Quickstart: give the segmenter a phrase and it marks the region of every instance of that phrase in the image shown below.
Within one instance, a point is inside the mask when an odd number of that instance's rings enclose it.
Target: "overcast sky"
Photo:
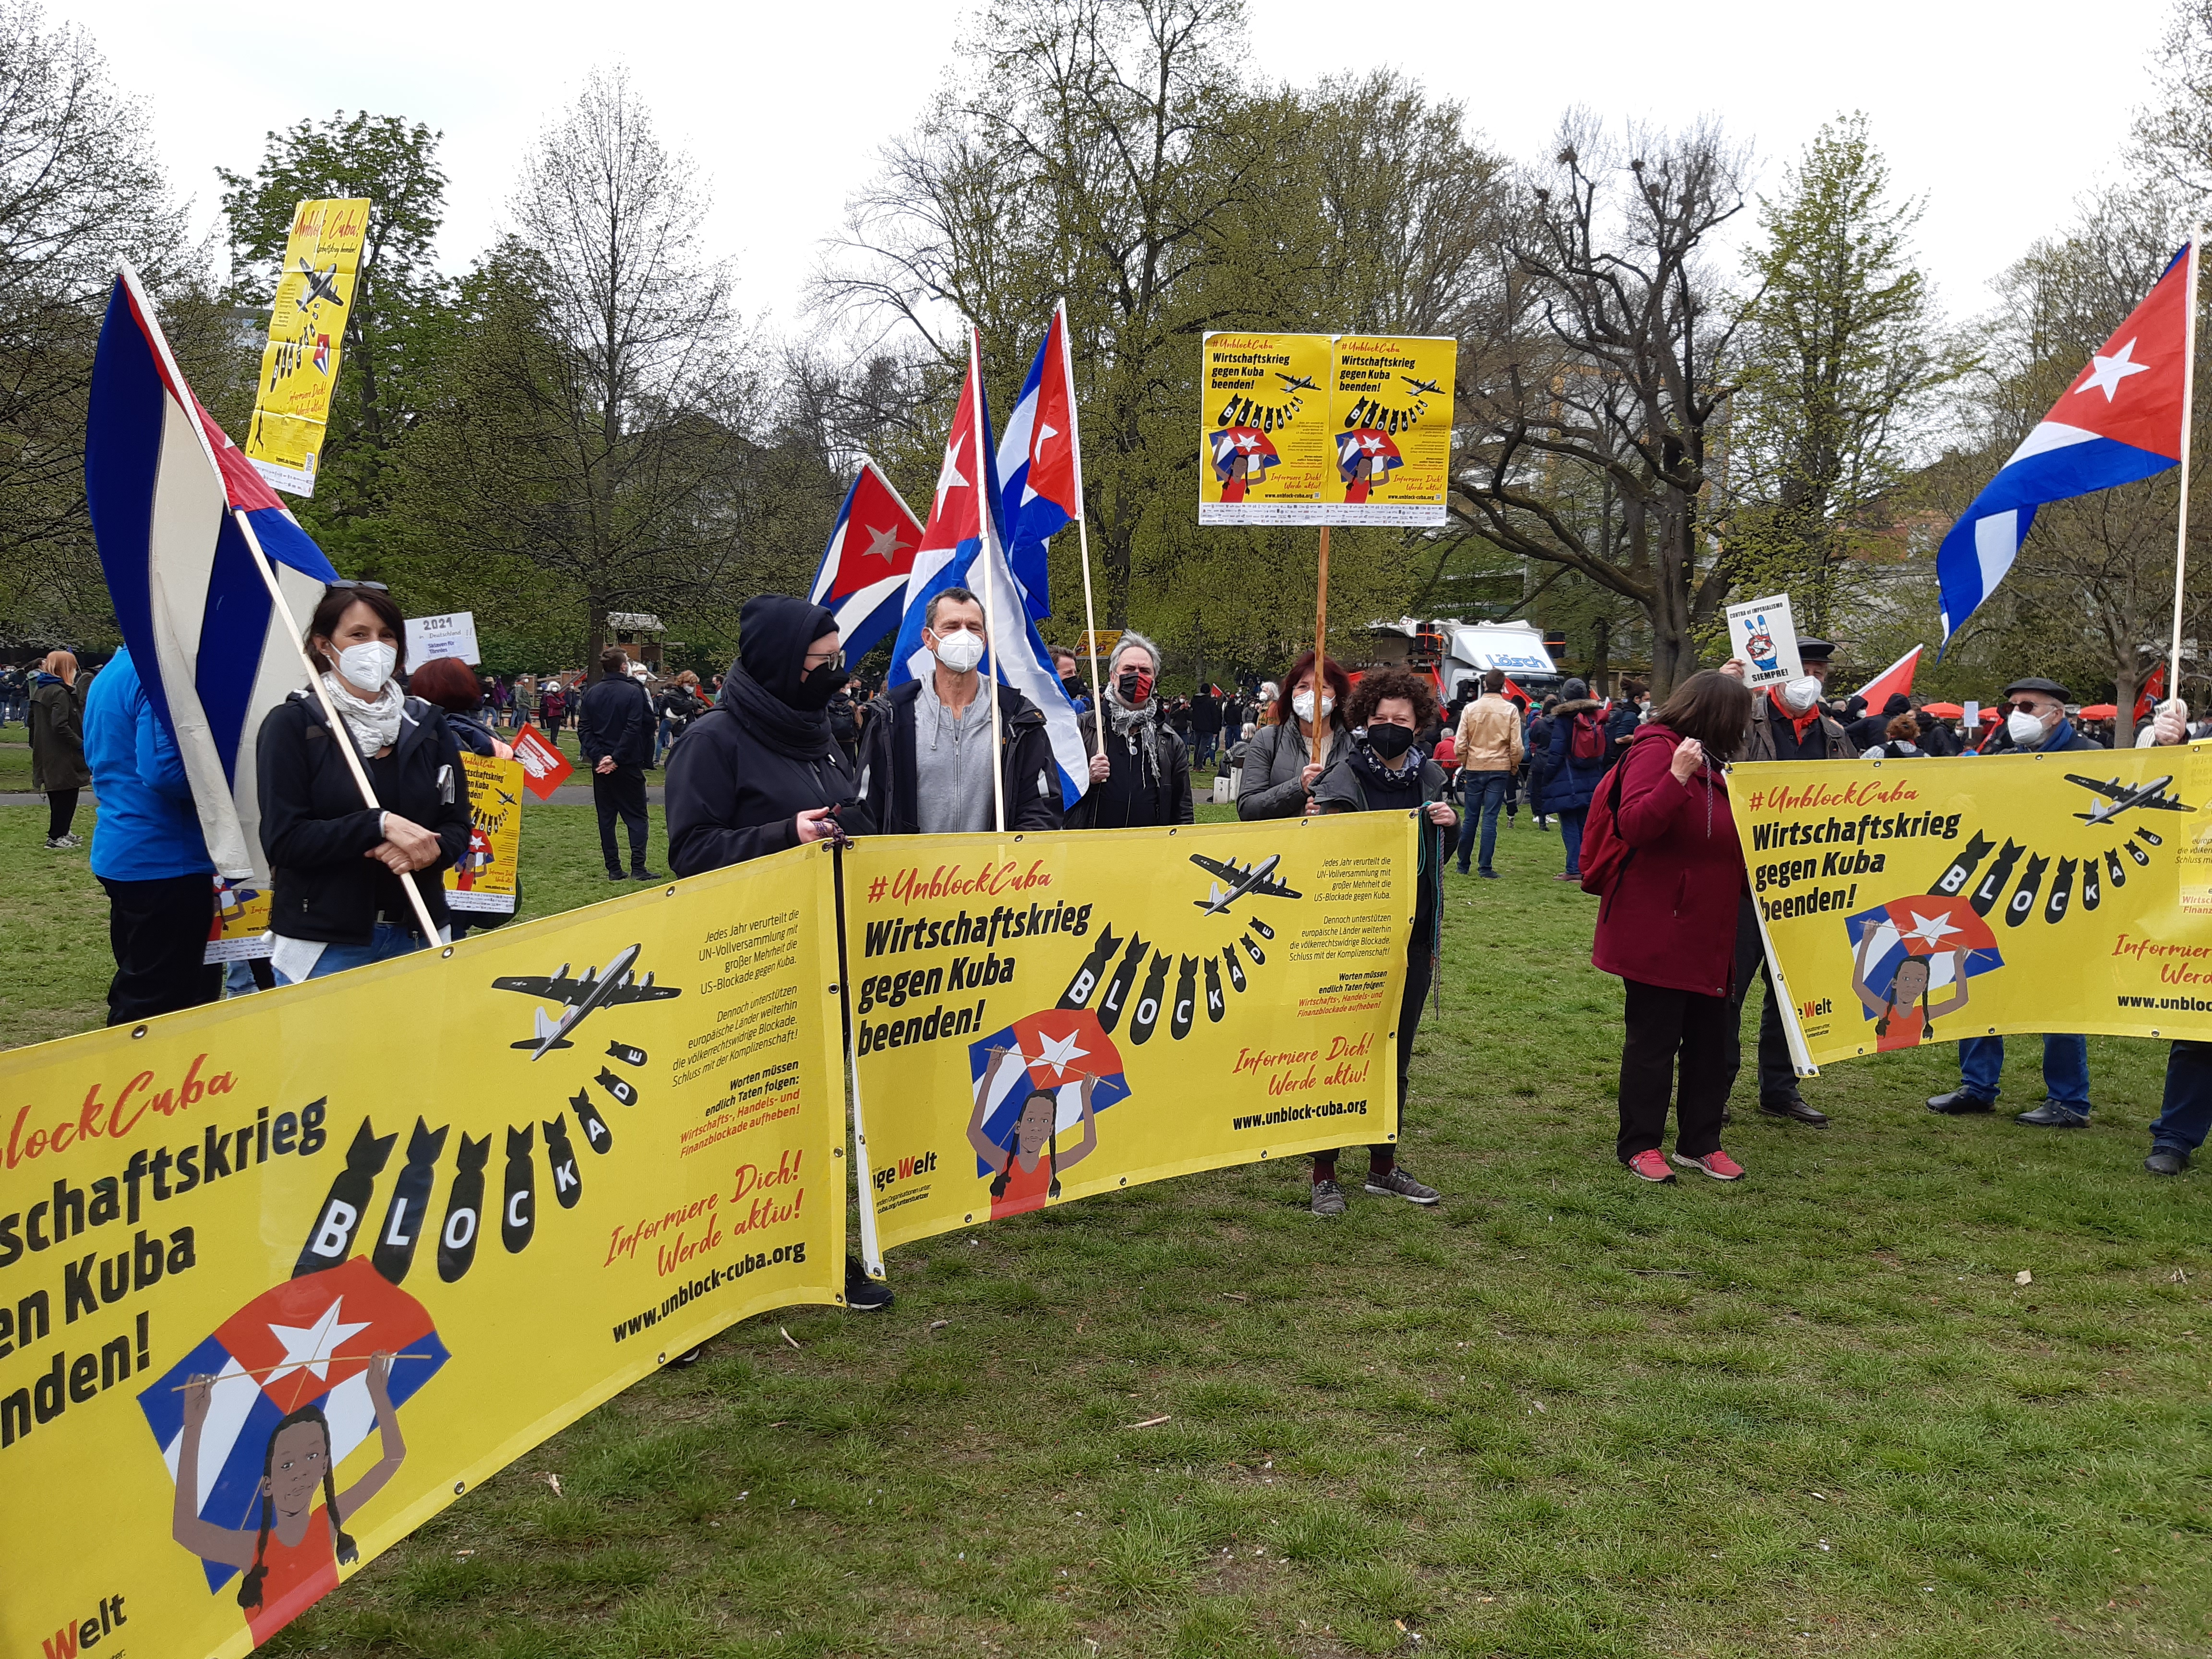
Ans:
[[[594,64],[627,63],[670,143],[690,153],[714,188],[714,240],[736,260],[744,309],[781,329],[796,329],[804,278],[884,141],[909,127],[951,60],[955,32],[973,12],[959,0],[850,0],[841,5],[735,4],[398,0],[338,8],[196,7],[164,0],[49,0],[50,13],[88,27],[125,94],[143,100],[173,186],[213,222],[220,164],[250,171],[267,130],[339,109],[400,114],[442,130],[450,206],[441,257],[461,269],[495,229],[522,153]],[[1595,0],[1574,6],[1431,1],[1360,15],[1324,0],[1252,0],[1241,41],[1259,74],[1303,84],[1332,72],[1395,65],[1465,106],[1490,143],[1516,156],[1541,155],[1565,105],[1674,124],[1711,112],[1755,146],[1769,182],[1828,116],[1863,108],[1904,191],[1926,198],[1922,261],[1954,316],[1980,308],[1988,281],[2036,236],[2063,222],[2074,197],[2113,172],[2167,11],[2164,0],[2104,0],[2093,22],[2049,3],[2005,8],[1949,0],[1866,0],[1844,9],[1718,0],[1674,9]]]

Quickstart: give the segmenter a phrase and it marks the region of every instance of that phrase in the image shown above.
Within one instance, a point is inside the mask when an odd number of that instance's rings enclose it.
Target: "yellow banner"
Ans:
[[[516,907],[520,844],[522,815],[520,803],[526,774],[522,763],[463,752],[461,757],[471,805],[471,829],[468,848],[458,863],[444,873],[448,908],[460,912],[512,913]]]
[[[1329,419],[1331,341],[1327,335],[1250,332],[1209,332],[1201,341],[1200,521],[1203,525],[1320,523],[1316,514],[1335,464]]]
[[[742,1317],[786,1304],[842,1301],[846,1198],[831,854],[823,844],[292,988],[10,1053],[0,1060],[0,1654],[240,1655],[491,1473],[672,1357]]]
[[[884,1249],[962,1226],[1183,1173],[1327,1148],[1395,1140],[1398,1110],[1394,1042],[1415,898],[1416,844],[1411,817],[1373,813],[1158,830],[865,839],[845,855],[846,931],[870,1261]]]
[[[215,894],[215,914],[211,921],[210,938],[204,954],[204,964],[269,957],[272,947],[269,940],[270,897],[267,890],[252,886],[250,878],[229,880],[219,876],[212,878]]]
[[[2211,820],[2198,823],[2212,790],[2212,744],[2191,747],[1947,759],[1762,763],[1730,769],[1729,787],[1757,909],[1799,1070],[1864,1054],[1987,1035],[2056,1031],[2212,1039]]]
[[[1454,338],[1348,335],[1335,341],[1330,393],[1331,428],[1336,453],[1328,495],[1331,523],[1442,526],[1446,522],[1456,353]]]
[[[356,283],[371,204],[368,199],[304,200],[298,204],[283,257],[245,453],[270,485],[298,495],[312,495],[332,395],[338,375],[344,330]]]

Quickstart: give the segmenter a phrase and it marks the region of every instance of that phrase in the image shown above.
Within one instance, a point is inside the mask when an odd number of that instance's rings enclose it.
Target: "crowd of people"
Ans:
[[[1122,633],[1097,668],[1064,650],[1054,659],[1090,757],[1086,792],[1068,808],[1043,714],[1016,688],[983,680],[990,627],[981,599],[956,586],[929,601],[922,636],[930,672],[879,690],[848,670],[833,612],[804,599],[765,593],[744,605],[738,659],[706,684],[688,670],[664,679],[610,646],[596,673],[485,677],[452,658],[408,667],[400,611],[375,583],[329,587],[305,631],[319,685],[296,691],[267,716],[257,740],[258,836],[274,875],[269,984],[293,984],[424,948],[474,921],[447,912],[441,873],[465,853],[471,819],[459,754],[510,755],[501,731],[573,728],[590,778],[609,879],[648,882],[647,771],[663,767],[669,863],[689,877],[823,839],[991,830],[1121,829],[1194,823],[1192,773],[1218,767],[1243,820],[1366,811],[1419,813],[1423,831],[1397,1043],[1401,1115],[1422,1007],[1436,971],[1445,870],[1494,881],[1499,817],[1560,835],[1564,881],[1597,896],[1592,961],[1626,983],[1616,1154],[1640,1179],[1671,1182],[1676,1166],[1734,1182],[1745,1171],[1721,1146],[1752,988],[1760,988],[1757,1109],[1810,1129],[1829,1122],[1800,1092],[1720,769],[1726,763],[2094,749],[2095,719],[2051,679],[2015,678],[1978,730],[1954,724],[1965,712],[1900,694],[1876,709],[1826,695],[1833,646],[1802,639],[1798,678],[1752,692],[1739,662],[1686,679],[1659,708],[1634,678],[1602,699],[1579,678],[1533,700],[1493,669],[1440,706],[1431,677],[1395,669],[1352,675],[1307,651],[1273,681],[1167,697],[1161,647],[1138,632]],[[59,650],[0,685],[0,705],[29,723],[34,786],[50,799],[49,848],[69,849],[79,792],[99,792],[89,863],[110,899],[111,1024],[214,1000],[224,978],[204,963],[213,873],[179,757],[125,650],[92,675]],[[2212,1131],[2212,1045],[2176,1044],[2148,1169],[2177,1174]],[[2086,1039],[2057,1031],[2044,1036],[2045,1100],[2015,1118],[2032,1128],[2081,1127],[2092,1111]],[[1951,1116],[1995,1109],[2003,1040],[1961,1041],[1960,1085],[1928,1103]],[[1366,1192],[1431,1206],[1440,1196],[1398,1161],[1401,1141],[1367,1147]],[[1312,1160],[1312,1212],[1345,1212],[1336,1153]],[[2141,734],[2145,744],[2207,735],[2170,702]],[[880,1307],[888,1294],[855,1276],[853,1304]],[[1672,1163],[1662,1151],[1670,1106],[1677,1122]]]

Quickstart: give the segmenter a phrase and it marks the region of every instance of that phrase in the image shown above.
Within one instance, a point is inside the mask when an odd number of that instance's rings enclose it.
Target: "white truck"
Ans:
[[[1546,647],[1541,631],[1528,623],[1467,623],[1441,622],[1434,625],[1444,635],[1444,658],[1440,672],[1447,697],[1455,696],[1462,678],[1478,678],[1488,669],[1498,668],[1534,698],[1555,690],[1564,681]]]

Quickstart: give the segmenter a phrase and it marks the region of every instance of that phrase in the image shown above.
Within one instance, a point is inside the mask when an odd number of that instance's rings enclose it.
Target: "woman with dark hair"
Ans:
[[[190,1376],[184,1387],[184,1420],[173,1510],[173,1537],[204,1561],[242,1571],[237,1595],[257,1647],[337,1584],[337,1567],[357,1560],[358,1549],[343,1525],[383,1488],[402,1464],[407,1452],[388,1387],[394,1355],[379,1352],[370,1358],[364,1378],[381,1440],[381,1458],[341,1495],[335,1490],[335,1462],[330,1428],[322,1409],[311,1404],[289,1413],[274,1426],[265,1449],[257,1526],[234,1529],[200,1517],[200,1443],[210,1412],[213,1379],[203,1373]]]
[[[383,589],[343,583],[327,589],[307,628],[307,649],[339,721],[335,732],[312,689],[296,691],[270,712],[258,732],[257,758],[261,839],[271,868],[272,968],[281,983],[295,983],[425,948],[419,920],[401,882],[413,881],[434,927],[445,933],[448,915],[441,873],[466,851],[471,823],[458,744],[442,708],[403,694],[395,676],[403,661],[404,622]],[[352,745],[379,804],[368,808],[340,743]]]
[[[968,1130],[969,1141],[982,1163],[996,1170],[989,1187],[992,1220],[1042,1208],[1060,1196],[1060,1174],[1097,1150],[1097,1138],[1092,1098],[1097,1079],[1085,1074],[1078,1081],[1078,1109],[1082,1134],[1076,1146],[1062,1150],[1058,1133],[1059,1091],[1031,1086],[1011,1127],[1009,1143],[1002,1147],[993,1139],[985,1123],[999,1073],[1006,1065],[1022,1061],[1018,1048],[994,1050],[980,1082]]]
[[[1932,1021],[1963,1008],[1969,998],[1967,964],[1972,951],[1965,946],[1952,950],[1950,994],[1940,1004],[1929,997],[1935,963],[1931,954],[1908,953],[1893,970],[1886,993],[1876,993],[1868,981],[1869,958],[1877,930],[1874,926],[1863,926],[1855,955],[1853,989],[1868,1011],[1875,1015],[1878,1052],[1915,1047],[1933,1036]]]
[[[1740,1006],[1734,998],[1737,921],[1746,870],[1718,763],[1737,752],[1752,714],[1752,696],[1738,678],[1707,670],[1691,676],[1632,738],[1626,757],[1603,786],[1613,832],[1626,851],[1602,896],[1591,954],[1595,966],[1625,981],[1625,1041],[1620,1066],[1618,1158],[1638,1178],[1656,1182],[1675,1179],[1660,1148],[1679,1062],[1675,1163],[1732,1182],[1745,1173],[1719,1146],[1723,1110],[1738,1066]]]
[[[416,670],[409,676],[409,693],[446,711],[448,726],[460,747],[482,757],[505,759],[513,757],[513,747],[500,739],[481,717],[487,698],[476,675],[456,658],[435,659]]]
[[[1325,768],[1314,756],[1316,721],[1322,721],[1328,760],[1340,752],[1346,728],[1344,710],[1352,692],[1348,675],[1337,663],[1325,659],[1318,702],[1314,686],[1314,653],[1309,651],[1294,662],[1271,708],[1273,724],[1264,725],[1248,745],[1237,805],[1241,820],[1299,817],[1309,809],[1312,790]]]
[[[1365,675],[1348,701],[1348,740],[1313,790],[1314,812],[1371,811],[1417,812],[1420,815],[1415,914],[1407,951],[1407,970],[1397,1030],[1398,1093],[1401,1139],[1413,1041],[1436,968],[1443,859],[1458,821],[1455,809],[1443,799],[1447,783],[1442,769],[1416,746],[1416,734],[1437,716],[1436,699],[1426,678],[1395,670]],[[1415,1180],[1396,1162],[1396,1143],[1371,1145],[1365,1191],[1376,1195],[1394,1195],[1425,1206],[1438,1203],[1439,1193]],[[1316,1216],[1334,1217],[1344,1213],[1345,1198],[1336,1179],[1336,1153],[1315,1155],[1311,1206]]]

